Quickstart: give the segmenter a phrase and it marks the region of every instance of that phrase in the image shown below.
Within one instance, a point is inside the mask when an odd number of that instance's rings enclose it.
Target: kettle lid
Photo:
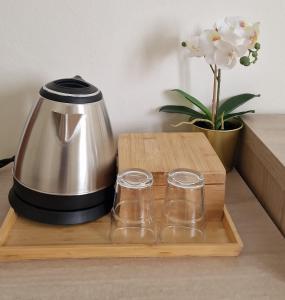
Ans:
[[[82,104],[90,103],[95,102],[102,100],[102,94],[100,90],[91,84],[81,78],[81,77],[77,75],[72,78],[68,78],[60,79],[50,82],[43,86],[40,91],[40,95],[45,98],[55,101],[67,103]]]

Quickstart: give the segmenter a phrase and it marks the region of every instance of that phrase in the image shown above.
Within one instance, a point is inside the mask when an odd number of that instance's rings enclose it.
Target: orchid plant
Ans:
[[[254,110],[243,111],[237,112],[233,112],[236,108],[242,105],[251,99],[260,95],[248,93],[240,94],[229,98],[220,104],[221,74],[222,70],[227,69],[232,69],[239,59],[240,64],[244,66],[248,66],[257,62],[260,45],[258,41],[259,35],[259,23],[251,24],[239,17],[227,17],[222,20],[216,22],[213,29],[204,30],[200,34],[194,35],[187,41],[182,41],[182,46],[189,50],[190,57],[203,57],[213,73],[213,94],[211,110],[206,107],[200,100],[179,89],[171,90],[183,96],[187,100],[200,110],[195,110],[189,107],[184,106],[168,105],[161,107],[159,111],[170,113],[178,113],[190,116],[189,122],[182,122],[174,126],[180,126],[181,124],[190,123],[192,124],[198,121],[207,122],[212,129],[221,130],[225,130],[225,122],[233,118],[249,113],[254,113]]]

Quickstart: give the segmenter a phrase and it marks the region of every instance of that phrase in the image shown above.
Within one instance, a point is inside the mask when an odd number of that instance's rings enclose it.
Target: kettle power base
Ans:
[[[52,225],[35,222],[16,214],[14,210],[10,208],[0,229],[0,261],[59,259],[96,258],[121,257],[170,257],[193,256],[238,256],[242,248],[242,242],[229,213],[225,207],[224,209],[222,219],[214,221],[209,221],[206,230],[206,239],[202,242],[197,242],[178,244],[155,244],[151,245],[141,244],[115,244],[111,242],[110,237],[111,219],[109,214],[95,221],[83,224],[71,226],[57,225]]]
[[[111,209],[112,205],[112,201],[105,201],[97,205],[90,208],[78,210],[70,211],[64,211],[45,209],[35,206],[22,200],[17,194],[13,187],[9,194],[9,201],[11,205],[18,214],[24,217],[40,222],[49,224],[64,225],[79,224],[88,222],[93,221],[109,213]]]

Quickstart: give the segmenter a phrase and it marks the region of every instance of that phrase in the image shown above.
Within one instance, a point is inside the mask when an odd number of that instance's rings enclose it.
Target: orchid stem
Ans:
[[[217,90],[216,105],[216,109],[215,124],[217,123],[217,116],[218,118],[217,114],[219,107],[220,97],[220,93],[221,77],[221,69],[218,69],[217,82]]]
[[[212,108],[212,123],[215,124],[217,109],[217,80],[218,82],[217,78],[217,74],[218,70],[216,65],[215,64],[214,71],[214,80],[213,91]]]
[[[214,75],[215,75],[215,69],[214,68],[211,64],[209,65]],[[216,76],[217,81],[218,79],[218,77]]]

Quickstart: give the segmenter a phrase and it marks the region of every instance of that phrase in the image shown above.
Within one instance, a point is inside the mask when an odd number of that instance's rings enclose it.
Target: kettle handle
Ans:
[[[78,80],[86,81],[84,80],[83,79],[80,75],[76,75],[72,78],[76,79],[80,79]]]
[[[86,83],[89,84],[86,80],[84,80],[80,75],[76,75],[72,78],[75,79],[76,79]]]

